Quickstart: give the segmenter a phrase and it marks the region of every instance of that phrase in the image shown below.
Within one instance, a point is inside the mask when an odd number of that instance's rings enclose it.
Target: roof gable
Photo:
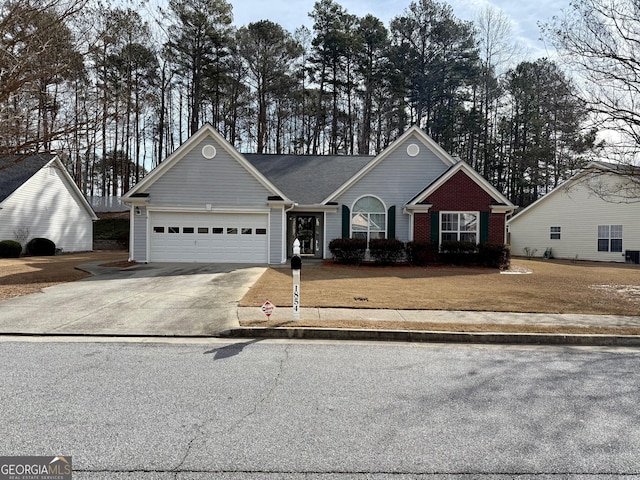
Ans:
[[[589,163],[586,167],[558,186],[534,202],[523,209],[507,221],[508,224],[525,217],[527,213],[563,192],[567,192],[572,188],[584,181],[584,188],[591,188],[587,184],[595,177],[608,174],[620,177],[623,177],[631,173],[640,172],[640,168],[635,166],[621,165],[623,166],[604,162],[594,161]],[[612,203],[626,203],[624,202],[614,202]],[[594,195],[598,196],[595,192]]]
[[[27,156],[17,155],[0,156],[0,203],[7,198],[45,166],[50,163],[55,156],[54,154],[39,154]]]
[[[417,205],[423,202],[458,173],[462,172],[498,203],[515,209],[515,205],[511,202],[468,164],[463,161],[459,161],[451,167],[411,200],[407,205]]]
[[[326,203],[334,200],[341,195],[365,176],[378,165],[390,156],[395,151],[409,139],[413,137],[415,140],[424,146],[438,159],[442,162],[444,166],[450,166],[455,164],[456,160],[451,156],[420,128],[415,125],[410,128],[383,151],[360,170],[324,199],[322,203]]]
[[[93,220],[98,220],[91,206],[57,155],[49,153],[26,156],[8,156],[0,157],[0,204],[4,201],[32,178],[41,170],[45,167],[52,167],[57,169],[60,173],[64,184],[67,190],[76,200]]]
[[[194,148],[207,137],[211,137],[218,145],[224,149],[226,153],[242,167],[271,193],[275,196],[281,197],[286,201],[288,200],[287,196],[249,162],[208,123],[202,127],[188,139],[147,176],[139,182],[130,190],[123,195],[122,200],[126,202],[134,198],[139,196],[147,190],[190,152]]]

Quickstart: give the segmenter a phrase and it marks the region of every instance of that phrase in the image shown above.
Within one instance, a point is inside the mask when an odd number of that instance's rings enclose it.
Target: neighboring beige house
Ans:
[[[64,252],[89,251],[93,250],[93,223],[97,218],[91,207],[57,156],[53,154],[36,154],[34,155],[20,155],[0,156],[0,240],[18,240],[24,247],[31,238],[42,237],[52,240]]]
[[[517,214],[507,222],[512,254],[518,256],[531,255],[541,257],[550,252],[554,258],[617,262],[639,263],[640,246],[640,199],[638,183],[618,173],[615,166],[593,161],[586,169],[575,176]]]

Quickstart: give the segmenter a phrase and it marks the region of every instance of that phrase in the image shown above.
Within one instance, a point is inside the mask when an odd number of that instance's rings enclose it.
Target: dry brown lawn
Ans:
[[[550,261],[514,259],[513,270],[531,274],[501,274],[496,270],[462,267],[379,267],[371,266],[349,267],[330,263],[303,265],[301,290],[303,307],[325,307],[457,310],[556,313],[640,315],[640,266],[589,262]],[[17,259],[0,259],[0,300],[36,292],[48,286],[81,279],[90,275],[76,268],[82,264],[95,262],[111,266],[128,266],[126,251],[97,251],[51,257],[25,257]],[[640,329],[632,327],[599,327],[433,323],[425,322],[352,321],[297,322],[296,327],[317,326],[339,328],[370,328],[488,332],[493,331],[525,333],[583,333],[640,335]],[[291,306],[292,279],[290,268],[269,268],[240,302],[240,306],[260,306],[267,298],[279,306]],[[262,326],[290,326],[288,322],[280,325],[262,321],[247,323]]]
[[[503,274],[493,269],[445,266],[419,268],[415,267],[342,266],[328,262],[312,265],[303,265],[301,276],[301,302],[303,307],[326,307],[490,311],[536,313],[555,313],[640,315],[640,266],[608,263],[513,259],[512,271],[530,271],[530,274]],[[259,306],[267,299],[279,306],[291,306],[292,294],[292,279],[290,268],[269,268],[240,302],[240,306]]]
[[[47,287],[61,283],[70,282],[87,277],[91,275],[77,268],[81,264],[96,262],[102,262],[106,264],[113,262],[122,262],[127,260],[128,253],[124,251],[96,251],[90,252],[58,255],[45,257],[23,257],[15,259],[0,258],[0,300],[22,295],[38,292]]]

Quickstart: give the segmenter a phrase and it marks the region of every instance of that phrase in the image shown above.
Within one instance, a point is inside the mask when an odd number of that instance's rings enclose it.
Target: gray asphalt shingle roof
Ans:
[[[55,154],[38,154],[29,156],[21,155],[8,155],[0,156],[0,202],[2,202],[55,157]]]
[[[337,155],[329,156],[321,155],[242,154],[245,158],[290,199],[302,205],[309,205],[318,204],[342,185],[350,178],[376,157],[372,156],[353,156]]]

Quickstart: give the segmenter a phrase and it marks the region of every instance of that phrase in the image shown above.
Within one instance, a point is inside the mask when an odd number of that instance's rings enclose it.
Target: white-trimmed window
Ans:
[[[597,248],[599,252],[622,252],[622,238],[623,232],[622,225],[598,225],[598,243]]]
[[[385,206],[381,200],[372,196],[365,196],[357,200],[353,205],[351,217],[351,238],[362,238],[367,240],[367,244],[371,239],[386,238],[386,229],[387,219]]]
[[[559,226],[551,226],[550,229],[550,239],[553,240],[560,240],[561,238],[561,227]]]
[[[479,236],[478,225],[480,216],[478,212],[441,212],[440,223],[440,243],[450,241],[461,241],[474,243],[478,244]]]

